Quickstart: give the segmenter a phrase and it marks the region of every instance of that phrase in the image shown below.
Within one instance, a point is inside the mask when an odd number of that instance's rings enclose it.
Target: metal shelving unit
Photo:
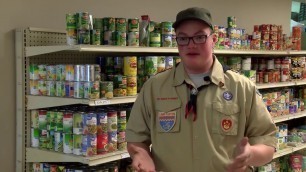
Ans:
[[[280,150],[274,154],[273,159],[274,159],[287,155],[292,153],[306,148],[306,144],[300,144],[295,147],[289,147],[282,150]]]
[[[136,100],[136,96],[110,99],[100,99],[94,100],[40,96],[35,96],[29,95],[29,64],[33,63],[40,64],[83,64],[87,63],[91,64],[95,63],[95,57],[99,55],[117,54],[148,55],[157,55],[161,54],[168,55],[178,55],[178,48],[172,48],[136,47],[95,46],[91,45],[84,45],[66,46],[66,35],[64,31],[59,31],[47,29],[33,28],[26,28],[22,29],[17,29],[15,33],[16,43],[16,97],[17,101],[16,106],[16,122],[17,126],[16,131],[16,171],[28,171],[29,169],[27,162],[79,162],[90,165],[94,165],[130,157],[126,151],[120,151],[103,155],[99,155],[91,157],[86,157],[71,155],[32,148],[30,146],[30,110],[34,109],[74,104],[86,104],[92,106],[109,105],[125,103],[132,103]],[[215,55],[225,55],[229,56],[233,55],[267,57],[274,57],[297,56],[305,55],[306,51],[271,51],[249,50],[214,50]],[[306,81],[295,81],[293,82],[266,84],[257,84],[258,89],[262,89],[306,85]],[[274,118],[275,123],[281,122],[306,116],[306,113],[302,112],[300,113]],[[274,157],[275,158],[291,153],[298,150],[306,148],[306,145],[300,145],[300,146],[283,150],[276,153]]]

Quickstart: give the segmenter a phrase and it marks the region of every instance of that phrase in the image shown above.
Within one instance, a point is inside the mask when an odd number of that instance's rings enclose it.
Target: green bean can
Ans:
[[[91,88],[90,99],[99,99],[100,97],[100,85],[99,81],[93,81],[95,82],[91,82]]]
[[[162,22],[162,34],[172,34],[172,26],[173,22]]]
[[[146,75],[151,76],[155,75],[157,72],[157,63],[158,57],[156,56],[149,56],[145,58],[145,71]]]
[[[139,46],[139,32],[129,32],[127,38],[127,46]]]
[[[150,32],[150,47],[160,47],[161,45],[161,34],[160,33]]]
[[[91,41],[91,45],[101,45],[101,30],[99,29],[94,29],[90,31],[91,36],[90,41]]]
[[[78,30],[77,36],[78,40],[78,44],[90,44],[90,31],[88,30]]]
[[[127,25],[126,18],[117,18],[115,19],[116,25],[116,31],[122,32],[126,32]]]
[[[77,28],[78,29],[82,30],[86,30],[90,29],[89,26],[89,13],[87,12],[80,12],[76,14]]]
[[[47,118],[46,116],[47,123],[47,130],[51,131],[55,130],[55,124],[56,126],[55,121],[56,113],[58,113],[52,110],[49,111],[47,111]]]
[[[104,20],[103,21],[104,31],[115,31],[115,18],[111,17],[106,17],[102,19]]]
[[[114,85],[113,87],[113,82],[109,81],[101,81],[100,84],[100,94],[101,98],[106,98],[108,99],[113,98],[113,91]]]
[[[69,29],[76,29],[77,26],[76,21],[76,14],[74,14],[68,13],[70,14],[66,14],[66,28]]]
[[[94,18],[93,21],[93,29],[99,29],[101,32],[103,29],[103,19],[101,18]]]
[[[126,33],[124,32],[116,31],[111,33],[114,35],[112,35],[113,41],[113,45],[120,46],[126,46]]]
[[[46,91],[47,89],[46,95],[49,96],[55,96],[56,86],[55,81],[45,81],[46,85]]]
[[[134,18],[132,19],[128,19],[128,32],[139,32],[139,19],[138,18]]]
[[[38,74],[39,68],[38,70],[38,65],[36,64],[30,64],[30,78],[31,80],[35,80],[39,79]]]
[[[137,57],[137,75],[145,75],[145,57],[141,56],[139,57]]]

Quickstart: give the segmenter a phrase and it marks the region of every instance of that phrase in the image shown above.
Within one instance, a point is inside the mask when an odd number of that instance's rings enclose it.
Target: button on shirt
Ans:
[[[222,66],[214,56],[214,62],[211,73],[211,84],[207,87],[199,91],[197,98],[197,118],[194,122],[192,113],[185,120],[185,106],[188,101],[190,93],[187,83],[192,83],[184,69],[183,63],[172,69],[159,74],[149,79],[144,85],[134,105],[127,125],[126,136],[127,142],[144,142],[152,144],[152,155],[157,171],[172,172],[219,172],[224,171],[227,165],[233,157],[234,151],[237,144],[244,136],[248,137],[251,145],[258,144],[263,144],[276,147],[276,140],[275,136],[276,128],[267,109],[260,96],[257,92],[255,84],[245,77],[231,71],[223,72]]]

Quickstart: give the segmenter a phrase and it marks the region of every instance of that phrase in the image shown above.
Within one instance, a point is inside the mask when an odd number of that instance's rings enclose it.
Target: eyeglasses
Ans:
[[[205,44],[208,37],[212,35],[195,35],[197,36],[189,37],[177,37],[176,40],[178,45],[183,46],[189,45],[191,39],[192,39],[194,44]]]

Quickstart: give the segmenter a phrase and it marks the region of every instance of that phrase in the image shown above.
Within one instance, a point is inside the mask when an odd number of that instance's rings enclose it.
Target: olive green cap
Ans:
[[[213,29],[212,24],[212,20],[210,12],[206,9],[197,7],[192,7],[194,8],[189,8],[179,12],[176,17],[176,21],[173,24],[173,28],[177,29],[176,28],[184,21],[189,20],[198,20],[203,22],[208,25],[211,29]]]

